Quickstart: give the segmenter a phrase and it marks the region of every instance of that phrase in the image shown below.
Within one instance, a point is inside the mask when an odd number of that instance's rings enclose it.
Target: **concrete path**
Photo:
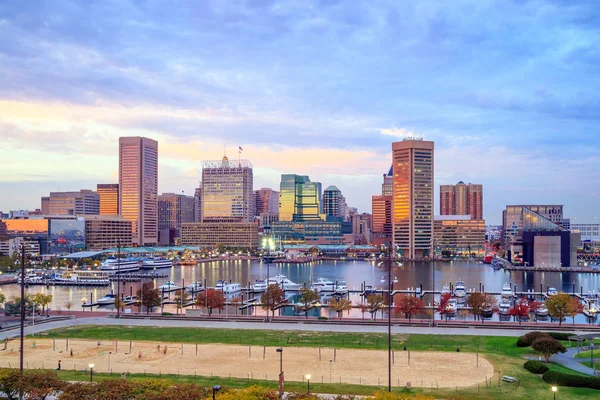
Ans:
[[[589,359],[574,358],[578,353],[577,347],[572,348],[568,348],[566,353],[558,354],[555,355],[550,359],[554,362],[560,364],[565,367],[588,375],[594,375],[594,370],[581,364],[580,362],[589,361]],[[579,351],[583,351],[587,348],[584,348]]]

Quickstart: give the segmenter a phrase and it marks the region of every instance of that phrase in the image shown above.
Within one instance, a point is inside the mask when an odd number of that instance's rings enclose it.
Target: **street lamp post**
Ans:
[[[120,318],[121,299],[120,290],[120,261],[121,245],[121,241],[119,238],[118,243],[117,264],[117,297],[116,295],[117,303],[117,318]]]
[[[282,387],[283,381],[283,364],[282,360],[283,354],[283,348],[281,347],[276,349],[276,350],[280,355],[280,366],[279,385],[279,399],[282,400],[283,398],[283,385]]]
[[[307,383],[307,393],[310,394],[310,383],[311,375],[309,374],[306,375]]]
[[[21,269],[20,306],[20,376],[23,377],[24,351],[24,332],[25,310],[25,290],[24,292],[25,284],[25,243],[21,243]]]
[[[388,249],[387,259],[385,259],[377,265],[381,268],[387,266],[388,270],[388,276],[387,280],[388,286],[388,302],[387,306],[388,310],[388,392],[392,392],[392,355],[391,332],[391,322],[392,306],[393,284],[399,281],[394,277],[392,280],[392,268],[396,262],[392,260],[392,251],[394,247],[394,244],[390,243]],[[398,267],[402,265],[398,263]]]
[[[558,389],[557,386],[552,386],[552,388],[553,396],[554,400],[556,400],[556,394]]]
[[[271,254],[271,250],[273,250],[275,245],[275,243],[272,237],[266,237],[262,239],[263,249],[267,248],[267,260],[266,264],[267,272],[266,289],[268,292],[270,277],[270,264],[271,260],[270,258]],[[269,312],[267,311],[266,315],[265,322],[269,322]]]
[[[90,372],[90,382],[93,382],[93,370],[94,364],[92,363],[89,364]]]
[[[219,385],[215,385],[214,387],[213,385],[212,392],[212,396],[213,400],[217,399],[216,398],[216,391],[217,393],[220,389],[221,391],[221,386]]]

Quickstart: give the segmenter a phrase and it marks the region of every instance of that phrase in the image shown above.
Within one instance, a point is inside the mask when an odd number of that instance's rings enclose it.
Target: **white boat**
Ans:
[[[456,314],[458,309],[457,303],[456,299],[449,299],[446,308],[446,313],[450,315]]]
[[[139,261],[135,259],[123,258],[119,259],[110,257],[106,259],[100,266],[100,270],[110,272],[116,272],[121,273],[134,272],[139,271],[140,268]]]
[[[159,286],[158,290],[176,290],[181,288],[172,281],[168,281],[163,284],[164,285]]]
[[[97,300],[98,305],[111,305],[115,304],[116,294],[110,293],[104,296],[104,297]]]
[[[598,307],[597,299],[593,298],[589,298],[584,301],[583,310],[583,314],[590,318],[595,318],[597,315],[599,310]]]
[[[238,283],[228,283],[223,280],[218,280],[216,287],[215,285],[215,290],[219,290],[226,294],[236,293],[241,291],[241,285]]]
[[[164,258],[148,258],[143,261],[142,265],[142,269],[157,269],[170,268],[174,265],[173,264],[172,260]]]
[[[452,293],[450,291],[450,286],[448,284],[444,284],[446,285],[443,285],[443,287],[441,291],[441,295],[448,294]]]
[[[551,286],[548,290],[548,296],[553,296],[558,294],[558,292],[556,288],[552,287]]]
[[[511,302],[507,299],[502,299],[499,304],[499,314],[502,315],[508,315],[510,311]]]
[[[348,292],[347,286],[345,281],[338,281],[334,282],[324,278],[320,278],[311,285],[311,290],[319,292],[324,291],[338,293]],[[367,290],[365,288],[365,293]]]
[[[80,270],[72,271],[68,270],[66,271],[58,272],[54,274],[54,284],[59,285],[81,285],[92,286],[96,285],[101,286],[106,286],[110,284],[110,280],[107,272],[101,271],[94,271]]]
[[[263,292],[267,290],[268,285],[266,281],[267,280],[258,280],[253,284],[252,288],[254,292]]]
[[[464,299],[466,296],[466,289],[464,281],[460,278],[458,279],[456,283],[455,291],[454,295],[459,299]]]
[[[536,309],[535,314],[538,317],[547,317],[548,315],[548,309],[544,303],[543,303]]]
[[[502,298],[506,298],[509,299],[514,297],[514,292],[512,291],[512,287],[510,283],[509,284],[508,282],[503,285],[501,295]]]
[[[268,279],[268,284],[266,280],[258,280],[252,287],[255,292],[265,291],[269,285],[276,285],[280,286],[283,290],[293,290],[291,291],[299,290],[303,285],[297,284],[290,280],[284,275],[277,275]]]
[[[203,283],[200,281],[195,281],[185,287],[189,291],[195,292],[200,291],[204,289]]]

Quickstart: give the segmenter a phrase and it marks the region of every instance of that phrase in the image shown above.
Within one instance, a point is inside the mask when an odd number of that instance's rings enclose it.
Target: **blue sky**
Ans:
[[[487,1],[260,1],[65,1],[27,2],[7,1],[0,3],[0,153],[4,172],[0,178],[0,210],[39,207],[39,198],[50,191],[94,188],[96,183],[117,182],[117,137],[140,134],[159,140],[159,190],[192,193],[201,176],[200,160],[222,158],[224,145],[233,158],[239,145],[255,167],[255,188],[278,186],[280,173],[307,174],[314,180],[340,187],[350,204],[370,213],[370,195],[380,193],[381,175],[390,167],[391,142],[413,134],[436,142],[436,185],[463,181],[484,184],[484,215],[490,223],[498,223],[505,204],[534,203],[564,203],[566,214],[577,222],[595,222],[600,215],[599,133],[600,129],[600,10],[596,1],[539,0]]]

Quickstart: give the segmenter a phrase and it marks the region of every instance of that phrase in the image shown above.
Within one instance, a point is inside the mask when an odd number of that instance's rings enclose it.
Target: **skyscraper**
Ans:
[[[254,210],[253,172],[252,165],[249,160],[239,160],[231,161],[225,156],[221,161],[203,161],[201,208],[203,222],[226,221],[252,221],[255,215]]]
[[[328,217],[340,218],[344,219],[346,216],[346,204],[345,199],[340,190],[334,185],[330,185],[324,190],[322,199],[323,203],[323,212],[327,218]]]
[[[119,215],[119,184],[97,184],[97,192],[100,198],[100,215]]]
[[[434,172],[434,142],[408,138],[400,142],[392,143],[393,159],[393,241],[403,253],[405,257],[413,259],[431,255],[433,243],[433,194]]]
[[[392,196],[393,194],[393,166],[392,164],[388,173],[383,175],[382,192],[382,196]]]
[[[201,182],[199,187],[195,189],[194,198],[194,222],[201,222],[202,218],[201,197],[202,199],[202,186]]]
[[[471,215],[471,219],[476,220],[483,220],[483,188],[481,184],[466,184],[462,181],[455,185],[440,185],[440,215]]]
[[[169,193],[164,193],[158,196],[158,229],[161,230],[175,229],[177,233],[177,237],[179,237],[182,223],[187,222],[194,222],[194,197],[181,194]]]
[[[63,192],[51,192],[49,197],[42,197],[42,204],[43,208],[48,208],[47,214],[56,215],[98,215],[100,210],[100,199],[98,193],[91,190],[79,190],[81,191]]]
[[[322,206],[322,196],[321,183],[317,182],[311,182],[308,176],[304,176],[292,174],[283,174],[281,179],[280,190],[279,213],[279,221],[307,221],[322,220],[323,215]]]
[[[254,192],[255,198],[255,215],[259,216],[264,213],[273,213],[277,214],[279,209],[279,192],[273,190],[269,188],[262,188]]]
[[[155,245],[158,241],[158,209],[157,194],[158,172],[158,142],[149,138],[139,137],[120,137],[119,142],[119,211],[122,216],[132,222],[132,240],[135,245]]]

